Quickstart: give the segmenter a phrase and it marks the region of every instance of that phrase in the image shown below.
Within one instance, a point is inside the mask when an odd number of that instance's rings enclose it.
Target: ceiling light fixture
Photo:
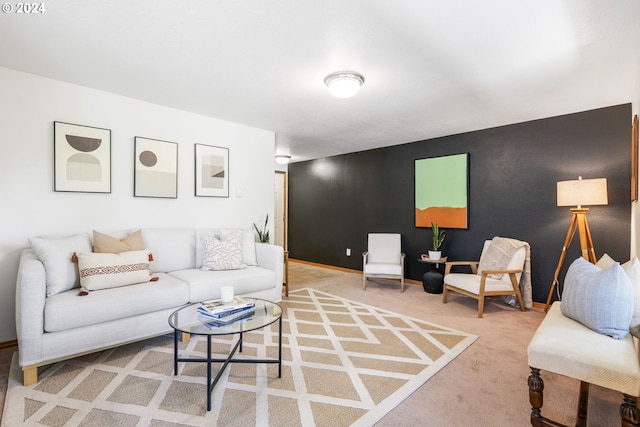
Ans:
[[[279,164],[287,164],[290,162],[291,158],[291,156],[289,155],[276,155],[275,157],[275,161]]]
[[[341,98],[348,98],[354,96],[359,90],[365,80],[361,74],[351,71],[341,71],[332,73],[325,77],[324,82],[333,96]]]

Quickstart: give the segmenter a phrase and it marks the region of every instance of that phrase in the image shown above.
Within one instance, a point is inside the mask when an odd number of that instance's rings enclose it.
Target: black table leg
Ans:
[[[212,362],[211,349],[211,335],[207,335],[207,411],[211,411],[211,393],[212,389],[211,382],[211,366]]]
[[[178,330],[174,328],[174,375],[178,375]]]

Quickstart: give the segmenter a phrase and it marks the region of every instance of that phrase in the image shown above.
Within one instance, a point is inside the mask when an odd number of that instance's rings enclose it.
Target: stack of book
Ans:
[[[234,297],[234,300],[228,303],[222,303],[219,299],[202,301],[198,307],[198,313],[208,322],[213,322],[221,324],[228,324],[245,317],[250,317],[255,311],[255,302],[251,300],[247,300],[241,297]]]

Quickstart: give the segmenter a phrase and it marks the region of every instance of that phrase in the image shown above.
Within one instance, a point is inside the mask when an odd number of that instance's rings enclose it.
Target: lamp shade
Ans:
[[[608,205],[607,186],[606,178],[590,179],[581,179],[575,180],[563,181],[557,182],[557,206],[573,206]]]

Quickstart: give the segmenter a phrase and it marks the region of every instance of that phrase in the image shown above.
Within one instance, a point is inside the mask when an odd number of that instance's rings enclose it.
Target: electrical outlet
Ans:
[[[352,249],[348,248],[346,250],[346,256],[351,256],[351,250]]]

